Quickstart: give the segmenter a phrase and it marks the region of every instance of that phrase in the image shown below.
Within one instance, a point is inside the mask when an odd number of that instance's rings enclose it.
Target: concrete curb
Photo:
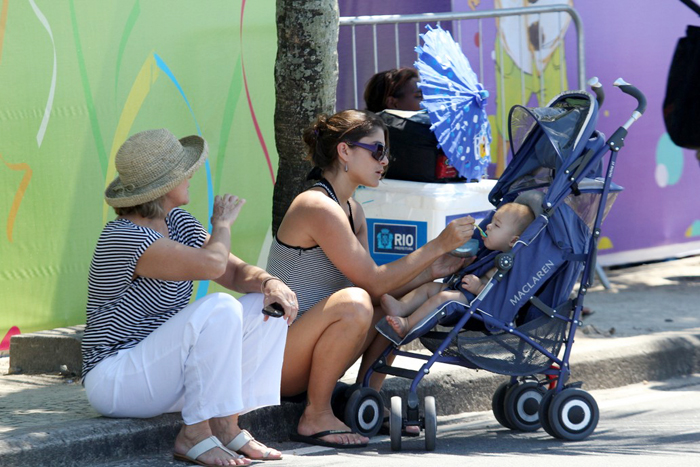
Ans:
[[[32,333],[15,335],[11,339],[10,363],[9,374],[27,374],[60,373],[66,376],[80,376],[82,368],[81,343],[85,325],[60,328]]]
[[[67,422],[35,430],[16,430],[9,436],[0,436],[0,465],[24,465],[46,463],[57,466],[86,465],[126,456],[170,451],[181,420],[178,414],[169,414],[149,419],[119,419],[97,418],[76,422]],[[660,380],[700,372],[700,328],[691,330],[623,338],[579,338],[572,352],[572,381],[583,381],[586,390],[616,387],[648,380]],[[490,410],[493,392],[507,377],[482,371],[477,372],[457,366],[439,365],[420,383],[419,396],[432,395],[436,397],[438,413],[444,415],[469,411]],[[241,426],[248,429],[264,442],[286,441],[303,409],[303,404],[284,402],[281,406],[264,408],[241,417]],[[399,378],[388,378],[384,390],[387,399],[394,395],[405,397],[410,381]],[[354,377],[351,370],[343,380],[351,383]]]

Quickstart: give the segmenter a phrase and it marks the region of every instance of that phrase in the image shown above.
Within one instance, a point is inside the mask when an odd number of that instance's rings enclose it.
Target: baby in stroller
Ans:
[[[398,300],[387,294],[381,297],[381,305],[387,315],[386,320],[396,334],[389,332],[388,338],[398,344],[414,326],[418,325],[424,318],[432,313],[440,304],[450,301],[456,301],[467,304],[480,293],[496,271],[496,267],[479,277],[472,274],[465,274],[458,283],[453,286],[443,283],[427,283],[413,290]],[[506,252],[512,248],[518,240],[520,235],[535,218],[533,211],[529,206],[515,202],[510,202],[499,207],[486,229],[483,240],[484,247],[490,250]]]

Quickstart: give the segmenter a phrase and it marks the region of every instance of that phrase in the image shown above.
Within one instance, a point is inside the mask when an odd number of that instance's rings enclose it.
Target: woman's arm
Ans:
[[[475,259],[474,257],[470,258],[460,258],[447,253],[438,258],[427,268],[414,279],[408,283],[387,293],[395,297],[400,298],[408,292],[423,284],[434,281],[448,276],[464,267]]]
[[[448,276],[474,261],[475,257],[469,258],[461,258],[448,254],[444,254],[431,263],[429,267],[420,272],[417,276],[407,283],[387,292],[390,295],[399,298],[423,284]],[[360,226],[357,233],[358,240],[369,253],[368,230],[364,212],[359,204],[354,199],[350,201],[355,207],[352,212],[356,213],[355,220]]]
[[[356,285],[368,291],[373,298],[379,298],[382,294],[401,288],[413,280],[427,282],[427,276],[417,279],[420,274],[430,274],[426,270],[440,256],[464,243],[473,233],[473,218],[458,219],[450,223],[438,237],[417,250],[393,262],[378,266],[370,255],[367,248],[367,229],[365,216],[360,205],[352,200],[353,213],[361,239],[350,228],[346,213],[337,203],[318,191],[307,191],[298,196],[292,204],[277,234],[281,241],[302,247],[319,245],[332,263]],[[287,235],[297,241],[289,241]]]
[[[231,290],[242,293],[261,293],[265,294],[264,306],[274,302],[281,304],[286,312],[284,317],[290,325],[294,320],[298,312],[298,305],[295,293],[288,288],[284,282],[260,268],[249,264],[229,252],[228,262],[225,273],[214,280],[219,284]]]
[[[246,201],[235,196],[227,194],[222,197],[216,196],[212,218],[212,233],[206,240],[202,248],[195,248],[164,238],[157,240],[151,244],[141,256],[136,265],[135,274],[139,276],[172,281],[195,280],[213,280],[218,278],[226,271],[230,247],[230,228]]]

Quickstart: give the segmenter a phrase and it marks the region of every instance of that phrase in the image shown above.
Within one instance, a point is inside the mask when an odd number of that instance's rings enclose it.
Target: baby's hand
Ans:
[[[462,280],[463,287],[470,292],[475,294],[479,294],[479,289],[481,285],[480,279],[476,275],[470,274],[464,276]]]

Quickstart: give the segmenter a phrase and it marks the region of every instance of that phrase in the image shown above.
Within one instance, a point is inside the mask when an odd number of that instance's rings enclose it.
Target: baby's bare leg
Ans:
[[[438,307],[442,304],[449,301],[455,301],[466,304],[467,302],[466,298],[462,292],[455,290],[444,290],[426,300],[413,314],[407,317],[407,326],[409,330],[416,326],[422,319],[433,312]]]
[[[432,282],[424,284],[409,292],[399,300],[388,294],[384,294],[380,299],[381,306],[387,316],[393,316],[404,317],[409,315],[431,297],[439,293],[444,289],[445,284]]]
[[[407,334],[410,329],[408,325],[408,319],[404,317],[396,316],[386,316],[386,320],[390,325],[395,332],[401,337],[403,337]]]
[[[446,302],[451,301],[457,301],[464,304],[468,303],[465,297],[461,292],[453,290],[443,290],[427,299],[411,314],[407,317],[395,316],[387,316],[386,319],[393,329],[400,337],[404,337],[425,317],[434,311],[437,307]]]

